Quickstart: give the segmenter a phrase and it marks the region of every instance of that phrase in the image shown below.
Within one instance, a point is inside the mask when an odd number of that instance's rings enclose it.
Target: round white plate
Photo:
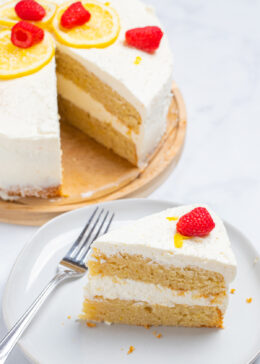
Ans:
[[[163,334],[160,340],[153,335],[154,329],[121,325],[112,325],[98,324],[96,328],[89,328],[76,320],[81,311],[85,278],[64,284],[51,296],[21,340],[20,345],[25,354],[33,363],[48,364],[105,364],[141,363],[158,364],[158,362],[180,364],[184,363],[201,364],[245,364],[259,351],[260,339],[260,263],[253,263],[258,254],[249,241],[235,228],[226,223],[226,225],[238,263],[238,275],[231,287],[236,289],[235,294],[230,296],[230,302],[224,323],[225,329],[197,329],[166,327],[155,328],[157,332]],[[25,247],[18,258],[8,280],[3,301],[3,312],[6,325],[10,328],[54,274],[56,265],[80,231],[94,206],[89,206],[59,216],[39,229],[32,239]],[[128,220],[133,220],[162,210],[175,205],[170,202],[132,199],[109,202],[102,204],[115,212],[118,223]],[[129,356],[127,352],[131,344],[137,349]],[[251,304],[245,303],[248,297],[254,298]]]

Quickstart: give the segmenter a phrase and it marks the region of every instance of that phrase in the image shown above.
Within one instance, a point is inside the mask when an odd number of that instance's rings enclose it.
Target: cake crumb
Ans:
[[[155,337],[159,339],[162,337],[162,334],[160,333],[157,334],[157,331],[154,331],[152,332]]]
[[[230,293],[233,294],[235,293],[236,289],[232,288],[231,290],[230,288]]]
[[[61,325],[64,326],[64,322],[62,322]]]
[[[68,314],[67,319],[71,319],[71,316],[69,315]]]
[[[252,301],[252,297],[248,298],[246,300],[247,303],[251,303]]]
[[[260,258],[258,257],[257,256],[254,260],[253,264],[256,265],[259,261]]]
[[[147,324],[143,326],[145,327],[144,328],[148,330],[148,328],[149,330],[151,326]]]
[[[86,322],[86,324],[88,327],[93,328],[97,326],[95,323],[90,322]]]
[[[136,65],[140,64],[140,63],[142,59],[140,56],[137,56],[135,59],[134,64]]]
[[[129,348],[128,352],[127,353],[128,355],[132,353],[135,349],[135,347],[131,345]]]

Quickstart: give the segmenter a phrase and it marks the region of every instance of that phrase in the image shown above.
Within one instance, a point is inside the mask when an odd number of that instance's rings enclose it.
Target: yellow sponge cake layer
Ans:
[[[83,312],[82,319],[104,322],[122,323],[132,325],[146,326],[149,325],[157,326],[161,325],[195,327],[215,327],[222,328],[223,316],[220,310],[216,307],[199,306],[193,305],[195,306],[177,304],[173,307],[169,307],[160,305],[131,301],[126,301],[118,299],[111,300],[100,297],[95,300],[85,299],[83,306]]]
[[[74,104],[61,96],[58,97],[59,112],[61,116],[61,119],[69,123],[82,131],[94,139],[108,148],[112,150],[117,154],[131,162],[133,164],[137,165],[137,159],[136,146],[133,141],[130,137],[121,133],[116,129],[108,122],[103,122],[97,119],[90,114],[78,107]]]
[[[149,258],[144,258],[140,255],[129,255],[125,253],[121,253],[120,255],[112,255],[108,257],[95,249],[88,263],[89,271],[92,276],[99,275],[123,278],[128,279],[132,279],[149,283],[159,284],[166,287],[176,290],[185,290],[197,289],[203,294],[217,294],[226,290],[224,278],[220,273],[214,272],[199,268],[190,266],[182,268],[174,266],[165,266],[154,262]]]

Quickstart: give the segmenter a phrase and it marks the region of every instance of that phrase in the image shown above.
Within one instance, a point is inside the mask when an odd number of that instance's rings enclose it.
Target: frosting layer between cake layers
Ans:
[[[47,197],[45,196],[57,195],[59,187],[61,183],[61,163],[60,136],[57,103],[56,81],[55,68],[55,60],[53,59],[48,65],[36,73],[23,77],[11,80],[0,80],[0,107],[1,111],[0,126],[0,168],[2,172],[0,175],[0,197],[9,199],[13,196],[20,196],[33,195]]]
[[[125,31],[137,27],[143,27],[149,25],[160,25],[152,9],[137,0],[126,1],[112,0],[109,4],[119,13],[121,28],[119,36],[115,43],[104,49],[79,49],[68,47],[58,43],[57,48],[61,55],[66,55],[73,59],[89,72],[94,74],[98,79],[108,86],[135,109],[121,114],[119,120],[114,119],[114,125],[117,130],[120,124],[131,125],[133,141],[136,145],[137,163],[140,167],[144,166],[161,139],[166,129],[166,118],[171,99],[172,69],[172,56],[165,33],[162,39],[159,49],[153,54],[149,54],[128,46],[124,45]],[[84,85],[80,84],[80,73],[77,77],[79,82],[74,87],[63,79],[66,78],[75,81],[75,77],[65,73],[60,69],[58,60],[58,74],[62,73],[62,79],[59,75],[58,91],[61,96],[72,102],[89,113],[95,118],[107,123],[107,118],[111,121],[111,115],[106,115],[96,112],[96,108],[90,106],[91,100],[89,95],[84,91]],[[121,133],[131,139],[131,135],[121,128]],[[141,64],[135,64],[136,57],[141,57]],[[140,120],[135,116],[133,110],[140,116]],[[57,4],[63,2],[60,0],[56,0]],[[93,92],[92,98],[97,98]],[[74,95],[75,90],[78,96]]]
[[[216,307],[222,312],[224,313],[226,309],[228,301],[228,296],[224,294],[217,296],[212,295],[210,296],[205,296],[201,295],[200,291],[195,290],[189,291],[175,290],[159,285],[128,279],[119,279],[118,277],[100,276],[90,276],[85,289],[85,298],[91,300],[106,299],[113,300],[117,299],[121,300],[134,301],[138,304],[145,303],[153,305],[160,305],[169,307],[173,307],[177,304],[193,306],[194,305]]]

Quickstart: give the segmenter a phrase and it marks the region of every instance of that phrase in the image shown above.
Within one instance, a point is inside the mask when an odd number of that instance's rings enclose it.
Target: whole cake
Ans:
[[[9,2],[0,6],[0,25],[3,29],[0,34],[0,167],[3,172],[0,177],[0,197],[5,199],[28,196],[50,197],[59,195],[62,182],[62,164],[59,127],[59,117],[79,129],[133,164],[143,169],[158,145],[166,129],[166,118],[171,99],[172,65],[172,57],[165,34],[161,30],[153,9],[136,0],[127,1],[113,0],[106,2],[89,1],[64,3],[57,0],[55,5],[46,1],[22,0]],[[41,39],[27,45],[28,35],[38,31],[31,27],[43,29],[44,34]],[[80,9],[75,19],[75,12]],[[8,58],[13,60],[9,65]]]
[[[92,252],[88,260],[88,280],[85,290],[85,298],[83,308],[83,318],[89,320],[138,325],[171,325],[195,327],[222,327],[223,317],[227,307],[228,299],[228,285],[234,278],[236,274],[236,262],[230,246],[230,242],[223,223],[212,211],[205,207],[193,205],[168,209],[159,213],[143,218],[117,230],[112,231],[97,239],[92,246]]]

